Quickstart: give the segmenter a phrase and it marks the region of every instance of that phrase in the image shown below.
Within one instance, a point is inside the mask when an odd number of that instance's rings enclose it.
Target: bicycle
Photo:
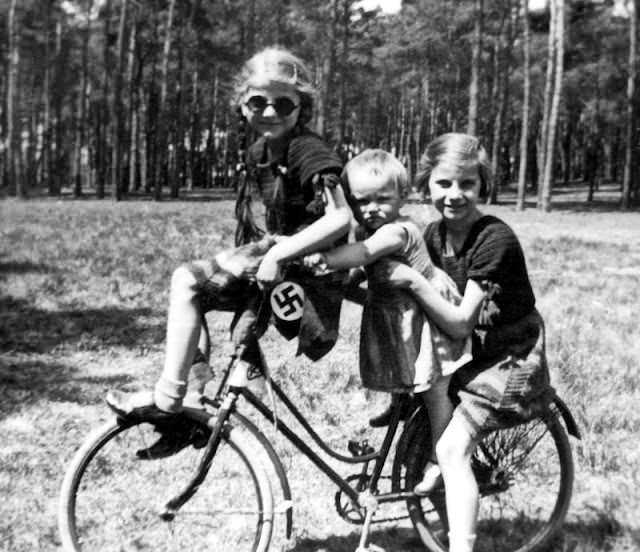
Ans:
[[[249,390],[250,367],[237,359],[241,351],[235,350],[213,396],[201,397],[208,410],[185,408],[184,415],[194,445],[162,458],[153,458],[149,449],[159,431],[185,431],[185,427],[159,427],[142,416],[112,419],[92,433],[73,458],[63,482],[59,508],[59,525],[64,549],[71,552],[91,550],[224,550],[262,552],[269,551],[275,520],[284,517],[286,538],[292,535],[293,499],[286,471],[270,439],[237,407],[240,396],[336,485],[335,505],[339,516],[351,523],[363,525],[357,552],[370,551],[369,532],[372,523],[400,520],[379,516],[383,506],[395,503],[406,504],[407,514],[422,543],[433,552],[447,551],[447,530],[443,488],[423,499],[411,491],[420,478],[431,449],[427,415],[423,405],[415,408],[396,439],[402,413],[396,406],[378,451],[365,441],[348,441],[349,456],[336,451],[322,439],[278,383],[272,380],[263,354],[254,370],[267,377],[271,405]],[[532,552],[546,548],[565,520],[571,497],[574,469],[568,434],[580,439],[578,428],[566,404],[556,394],[543,416],[521,425],[491,433],[477,446],[472,465],[481,491],[477,551]],[[343,464],[359,466],[358,471],[343,478],[300,435],[308,436],[323,453]],[[274,413],[275,401],[286,408],[305,432],[296,432]],[[258,316],[259,323],[265,323],[269,300],[265,295]],[[274,504],[272,478],[277,485],[281,503]],[[395,442],[394,455],[388,456]]]

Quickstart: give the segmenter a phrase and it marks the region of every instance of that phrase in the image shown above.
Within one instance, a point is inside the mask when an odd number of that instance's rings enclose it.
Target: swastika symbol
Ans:
[[[272,292],[271,297],[271,306],[274,313],[278,318],[287,321],[294,321],[302,318],[304,303],[304,292],[301,286],[297,283],[285,281],[277,285]]]

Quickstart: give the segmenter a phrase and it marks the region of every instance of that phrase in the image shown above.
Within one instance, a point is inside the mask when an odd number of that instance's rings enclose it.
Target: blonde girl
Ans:
[[[180,411],[187,388],[187,379],[197,351],[203,314],[211,310],[235,310],[232,332],[233,343],[247,345],[244,359],[250,362],[255,351],[251,327],[256,315],[258,287],[270,285],[280,280],[286,261],[329,246],[348,232],[351,214],[339,181],[342,165],[338,157],[325,142],[306,127],[312,116],[314,91],[310,72],[303,62],[286,49],[268,48],[252,56],[241,69],[235,82],[234,106],[240,113],[256,140],[248,149],[246,156],[247,175],[239,191],[236,207],[237,218],[236,249],[223,252],[207,260],[195,261],[175,269],[171,282],[164,367],[153,393],[139,393],[132,396],[111,391],[107,403],[123,417],[140,408],[146,408],[145,412],[176,413]],[[303,316],[299,329],[299,350],[314,359],[327,352],[336,340],[341,298],[339,277],[317,278],[310,296],[323,297],[323,306],[310,329]],[[260,223],[252,214],[252,202],[256,199],[265,205],[265,221]]]

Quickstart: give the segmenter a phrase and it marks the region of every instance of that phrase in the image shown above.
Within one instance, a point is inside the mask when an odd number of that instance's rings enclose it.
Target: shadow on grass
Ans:
[[[618,546],[622,540],[632,546],[632,550],[640,550],[640,532],[622,527],[614,520],[603,516],[591,521],[566,523],[562,531],[544,551],[549,552],[602,552],[618,550]],[[407,552],[422,551],[426,549],[412,529],[391,527],[387,529],[378,529],[371,531],[369,543],[374,544],[388,552],[400,550]],[[300,539],[291,552],[353,552],[359,544],[360,533],[358,528],[348,535],[330,537],[326,539]],[[487,552],[482,542],[478,540],[476,548],[480,552]]]
[[[52,273],[59,271],[54,267],[42,264],[37,264],[26,261],[12,261],[4,262],[0,261],[0,279],[2,279],[6,273],[21,274],[34,273]]]
[[[78,350],[100,350],[110,346],[122,346],[130,348],[140,348],[147,344],[161,343],[164,338],[164,322],[153,323],[142,320],[156,317],[157,313],[148,308],[125,309],[116,307],[110,307],[99,309],[86,309],[51,311],[36,308],[25,299],[17,299],[7,296],[0,296],[0,351],[8,351],[24,353],[48,353],[61,346]]]
[[[624,527],[614,519],[603,512],[598,518],[585,522],[574,522],[565,524],[563,530],[563,552],[587,552],[595,551],[602,552],[622,550],[640,550],[640,531]]]
[[[0,357],[0,394],[2,398],[0,405],[0,418],[20,408],[37,403],[44,398],[49,401],[58,402],[69,402],[85,405],[98,403],[104,400],[105,389],[121,387],[135,379],[135,375],[82,376],[80,370],[58,362]]]
[[[105,390],[112,388],[121,388],[135,379],[135,375],[88,375],[80,368],[66,364],[63,359],[72,352],[87,351],[97,354],[111,355],[110,349],[122,347],[139,352],[164,340],[164,319],[148,308],[128,309],[113,307],[98,309],[86,309],[51,311],[36,308],[27,300],[0,296],[0,411],[0,418],[29,404],[38,402],[44,399],[55,402],[71,402],[79,404],[95,404],[103,401]]]
[[[404,552],[422,552],[426,549],[412,529],[390,527],[386,529],[377,529],[370,531],[369,544],[379,547],[389,552],[402,550]],[[359,528],[348,535],[330,537],[326,539],[314,539],[308,538],[300,539],[291,552],[352,552],[358,548],[360,537],[360,532]]]

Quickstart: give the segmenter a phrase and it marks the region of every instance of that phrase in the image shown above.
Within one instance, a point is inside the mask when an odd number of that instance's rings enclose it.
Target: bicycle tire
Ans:
[[[514,427],[493,432],[484,438],[474,454],[473,463],[480,490],[480,499],[475,552],[535,552],[548,549],[564,521],[568,510],[572,492],[574,473],[573,458],[567,432],[553,409],[547,416]],[[446,513],[443,489],[424,499],[417,497],[407,500],[407,506],[412,523],[422,542],[431,552],[444,552],[448,551]],[[416,432],[406,451],[406,456],[398,462],[404,466],[404,489],[412,489],[421,478],[426,459],[430,457],[430,446],[428,442],[428,431]],[[413,419],[414,424],[427,424],[426,415]],[[490,452],[489,457],[482,452],[482,447]]]
[[[146,450],[158,437],[153,425],[146,423],[133,423],[111,420],[93,432],[77,452],[67,470],[61,490],[58,515],[63,549],[69,552],[92,551],[191,550],[225,550],[263,552],[268,551],[273,525],[273,502],[270,483],[265,470],[256,460],[253,450],[244,437],[231,427],[225,429],[210,470],[198,491],[176,514],[172,521],[164,521],[159,514],[168,500],[182,490],[195,473],[201,452],[190,446],[173,455],[160,459],[149,459]],[[142,460],[135,451],[143,451]]]

